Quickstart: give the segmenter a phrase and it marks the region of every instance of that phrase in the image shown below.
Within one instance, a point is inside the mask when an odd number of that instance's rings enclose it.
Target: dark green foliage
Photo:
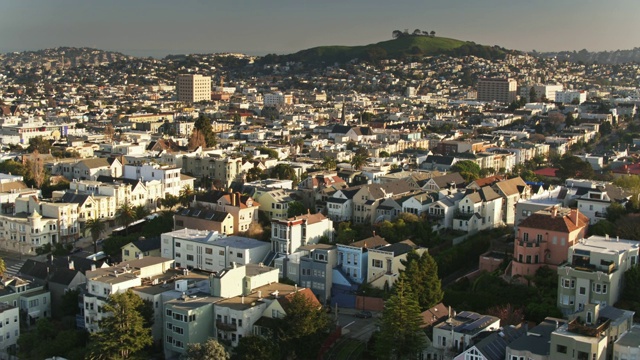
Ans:
[[[229,355],[224,346],[215,339],[211,338],[204,343],[189,343],[187,346],[186,353],[179,358],[182,360],[224,360],[229,359]]]
[[[40,136],[29,139],[29,147],[27,148],[27,152],[32,153],[36,150],[41,154],[48,154],[51,149],[51,143],[49,140],[45,140]]]
[[[39,360],[56,356],[61,356],[71,360],[82,359],[86,358],[85,349],[85,345],[88,339],[88,333],[74,329],[65,329],[62,323],[54,322],[47,318],[43,318],[37,321],[34,331],[25,332],[23,328],[17,343],[20,349],[18,354],[21,359],[32,360]]]
[[[277,344],[271,339],[264,338],[259,336],[247,336],[240,339],[231,360],[271,360],[280,358],[280,353]]]
[[[327,336],[331,327],[331,323],[328,315],[317,302],[313,302],[298,291],[291,298],[284,308],[286,315],[282,320],[278,333],[278,339],[280,344],[280,348],[285,352],[285,356],[294,356],[301,359],[310,359],[316,357],[322,343]]]
[[[531,285],[516,283],[511,284],[506,282],[497,274],[484,273],[472,282],[465,279],[454,284],[445,290],[444,302],[453,307],[483,313],[496,306],[503,306],[509,304],[514,308],[524,308],[525,319],[530,321],[539,322],[548,316],[563,317],[556,304],[557,294],[557,274],[546,266],[538,270],[535,275],[531,276],[527,280]]]
[[[258,150],[261,154],[265,154],[269,156],[267,157],[274,159],[278,159],[278,152],[275,150],[265,147],[259,147],[255,149]]]
[[[618,232],[615,224],[607,220],[603,219],[595,224],[588,227],[589,235],[598,235],[602,236],[609,235],[614,235]]]
[[[61,317],[68,316],[74,316],[79,313],[78,300],[80,294],[78,290],[69,290],[63,295],[61,301],[58,313]]]
[[[395,293],[386,301],[380,324],[380,332],[375,345],[377,358],[382,359],[414,359],[425,344],[425,334],[421,331],[422,319],[420,307],[418,301],[406,281],[406,278],[402,273],[395,284]]]
[[[401,261],[406,268],[400,272],[405,276],[406,284],[411,291],[416,294],[416,298],[422,311],[426,310],[441,302],[444,294],[441,287],[441,282],[438,276],[438,269],[437,264],[431,255],[426,251],[420,256],[416,251],[412,250],[407,256],[406,260]]]
[[[557,176],[563,180],[565,180],[568,178],[573,178],[592,179],[594,176],[594,172],[592,166],[587,162],[583,161],[579,158],[574,156],[563,156],[558,164],[559,169],[556,173]]]
[[[479,178],[481,169],[478,164],[470,160],[464,160],[455,163],[451,168],[451,172],[459,172],[462,177],[467,181],[470,182]]]
[[[301,202],[297,201],[294,201],[290,203],[289,202],[288,207],[287,214],[288,218],[305,214],[307,214],[309,209]]]
[[[211,124],[211,119],[201,114],[200,114],[197,120],[196,118],[194,125],[194,128],[200,131],[204,136],[207,147],[211,148],[216,146],[217,142],[216,135]]]
[[[393,243],[409,239],[418,245],[426,247],[430,247],[439,243],[440,239],[437,233],[434,232],[431,222],[425,218],[421,218],[411,213],[402,213],[393,221],[386,220],[375,225],[376,233],[382,237],[388,242]]]
[[[271,171],[272,176],[278,179],[283,180],[293,180],[294,187],[297,184],[298,180],[295,169],[289,164],[280,163],[275,166]]]
[[[145,326],[145,320],[139,310],[144,304],[143,300],[137,295],[130,290],[123,293],[112,294],[104,308],[105,311],[113,314],[100,321],[101,332],[91,333],[91,353],[97,359],[125,359],[134,357],[143,349],[153,343],[153,339],[151,335],[151,329]]]
[[[496,238],[504,234],[506,230],[494,229],[494,230],[481,232],[470,237],[462,243],[440,252],[434,256],[438,265],[439,275],[442,279],[455,272],[465,268],[472,268],[478,265],[478,257],[489,249],[491,239]]]

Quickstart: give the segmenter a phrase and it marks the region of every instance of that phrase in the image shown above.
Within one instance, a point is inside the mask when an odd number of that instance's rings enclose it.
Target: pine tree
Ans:
[[[407,259],[402,262],[405,267],[403,271],[408,286],[416,296],[420,307],[422,311],[426,310],[442,301],[444,294],[441,286],[441,282],[438,276],[438,270],[437,263],[427,251],[420,255],[414,251],[412,251],[407,255]]]
[[[123,293],[112,294],[104,308],[104,312],[112,314],[100,322],[100,331],[91,334],[93,352],[92,350],[93,358],[100,359],[126,359],[130,358],[145,347],[153,343],[153,339],[151,335],[151,329],[144,326],[144,319],[139,310],[143,305],[143,301],[139,296],[129,290]]]
[[[410,291],[407,283],[405,274],[401,274],[395,285],[395,294],[390,297],[385,306],[380,323],[380,332],[376,346],[379,359],[414,359],[423,348],[425,344],[425,334],[420,328],[423,322],[419,305],[415,295]]]

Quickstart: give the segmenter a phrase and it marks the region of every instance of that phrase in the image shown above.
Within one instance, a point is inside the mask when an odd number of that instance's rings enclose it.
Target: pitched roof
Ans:
[[[520,228],[526,228],[541,229],[566,233],[568,233],[584,227],[589,223],[589,218],[582,213],[578,213],[578,224],[577,226],[573,219],[573,211],[577,210],[568,211],[571,209],[561,208],[558,211],[557,216],[553,216],[550,209],[539,211],[522,220],[518,226]]]
[[[94,169],[104,167],[109,167],[110,165],[106,158],[90,158],[92,159],[87,159],[81,160],[77,163],[80,163],[90,169]]]
[[[70,285],[73,280],[80,274],[80,271],[71,269],[59,268],[53,274],[49,280],[52,284],[53,283],[64,285]]]
[[[396,257],[405,254],[417,248],[417,245],[410,240],[406,240],[387,246],[382,249],[380,249],[385,251],[392,252],[395,258]]]
[[[497,331],[486,337],[480,341],[475,345],[476,349],[482,353],[487,360],[501,360],[505,359],[507,346],[514,341],[524,335],[526,331],[523,326],[517,327],[507,326],[498,331]]]
[[[425,328],[436,324],[440,322],[445,320],[448,316],[448,308],[441,303],[439,303],[421,313],[423,320],[421,328]]]
[[[133,241],[132,244],[137,247],[140,251],[145,252],[149,251],[158,250],[161,248],[161,238],[160,236],[156,236],[150,238],[140,239]]]
[[[457,186],[455,187],[465,184],[465,181],[463,177],[457,172],[453,172],[448,174],[434,177],[432,179],[436,184],[439,188],[444,188],[448,186],[449,184],[453,183]]]
[[[383,247],[389,245],[389,243],[383,238],[378,235],[372,235],[374,236],[349,244],[348,245],[348,246],[365,248],[378,248]]]
[[[78,194],[71,192],[67,192],[62,196],[61,201],[65,203],[75,203],[81,205],[85,203],[91,196],[92,195],[84,194]]]
[[[307,224],[314,224],[322,221],[326,219],[327,219],[324,215],[320,213],[315,213],[317,214],[308,214],[300,215],[286,219],[290,221],[296,220],[300,220],[302,219],[307,220]]]
[[[278,298],[278,301],[286,312],[288,306],[295,295],[296,294],[300,294],[306,298],[311,304],[318,306],[319,309],[322,305],[318,300],[310,288],[305,288],[300,290],[299,290]]]
[[[527,186],[523,179],[519,177],[517,177],[510,179],[506,180],[495,183],[494,187],[496,187],[506,196],[508,196],[522,193],[522,192]]]

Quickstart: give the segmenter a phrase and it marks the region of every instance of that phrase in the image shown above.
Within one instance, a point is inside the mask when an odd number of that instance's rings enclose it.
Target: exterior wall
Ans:
[[[216,318],[215,322],[216,328],[216,338],[219,340],[225,340],[230,342],[233,347],[237,346],[239,341],[244,337],[252,335],[253,330],[253,326],[262,316],[267,304],[263,302],[256,302],[256,305],[245,309],[239,310],[229,307],[224,304],[215,304],[214,309]]]
[[[177,76],[176,85],[176,92],[178,101],[182,101],[192,103],[203,101],[210,101],[212,89],[211,86],[211,78],[196,74],[182,74]]]
[[[121,248],[122,256],[122,262],[129,261],[136,259],[141,255],[145,257],[149,256],[160,257],[161,253],[160,249],[149,251],[142,253],[139,248],[136,247],[133,243],[129,243]]]
[[[478,101],[496,101],[504,103],[510,103],[516,100],[517,92],[517,83],[514,79],[496,78],[487,78],[483,79],[478,79],[477,94]]]
[[[15,349],[20,333],[19,308],[12,306],[3,304],[0,308],[0,323],[3,325],[0,329],[0,354],[10,349]],[[4,354],[2,354],[2,355],[4,359]]]
[[[231,235],[235,234],[234,219],[230,214],[221,222],[218,221],[208,220],[196,217],[188,216],[183,216],[179,214],[174,215],[175,222],[175,230],[179,230],[185,228],[202,230],[215,231],[222,234]]]
[[[211,298],[198,298],[194,299],[188,298],[186,300],[180,299],[173,300],[165,303],[164,319],[163,324],[164,333],[163,344],[166,358],[174,358],[184,353],[188,343],[204,343],[209,338],[215,336],[213,303]]]
[[[337,259],[337,265],[340,266],[344,274],[355,283],[362,284],[366,278],[367,270],[367,263],[368,257],[362,248],[350,247],[350,246],[338,244],[337,249],[338,254]]]
[[[606,360],[606,356],[607,336],[594,337],[582,336],[568,332],[566,329],[567,325],[565,325],[552,333],[551,337],[550,352],[550,358],[556,360],[580,359],[580,356],[586,356],[584,359]]]

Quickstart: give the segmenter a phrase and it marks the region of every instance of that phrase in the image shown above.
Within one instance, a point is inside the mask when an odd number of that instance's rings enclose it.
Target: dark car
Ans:
[[[369,311],[361,311],[357,313],[356,312],[355,317],[362,318],[371,318],[373,316],[371,312]]]
[[[83,249],[79,247],[75,247],[71,252],[73,254],[83,251]]]

